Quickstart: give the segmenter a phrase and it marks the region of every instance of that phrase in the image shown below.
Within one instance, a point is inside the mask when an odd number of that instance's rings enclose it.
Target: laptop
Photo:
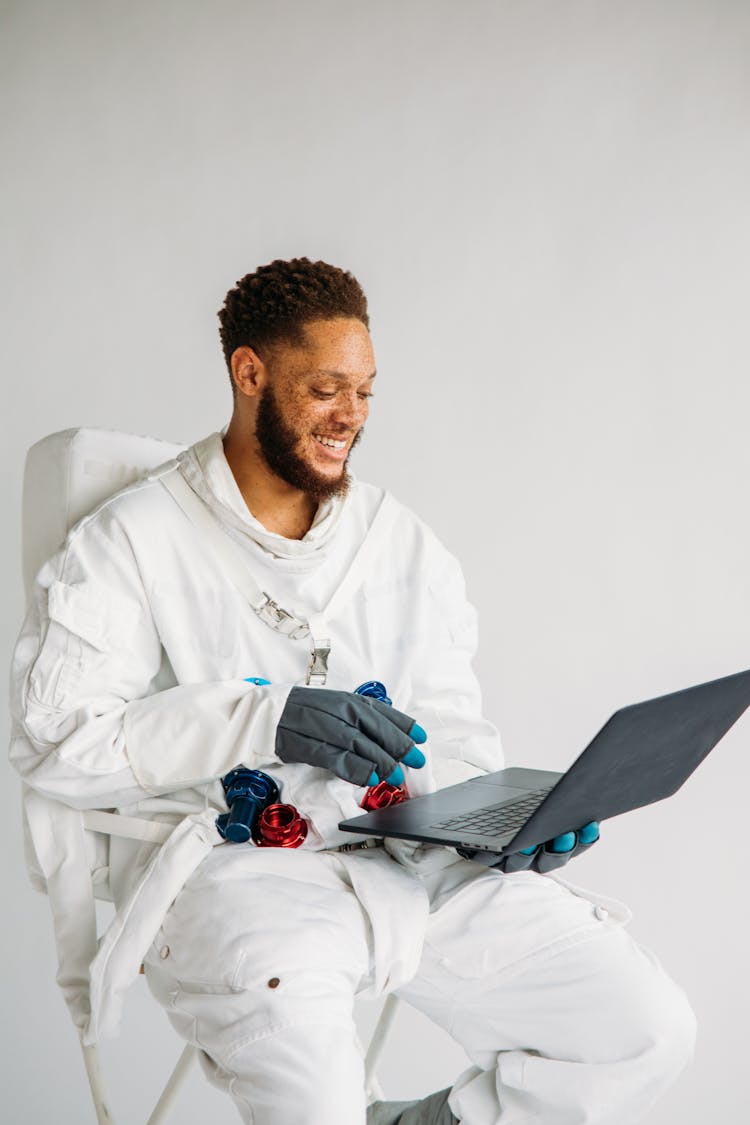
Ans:
[[[448,845],[466,852],[492,852],[504,856],[538,845],[592,821],[601,821],[666,798],[676,791],[750,705],[750,669],[617,710],[565,773],[511,767],[339,823],[340,830],[372,837],[389,837]]]

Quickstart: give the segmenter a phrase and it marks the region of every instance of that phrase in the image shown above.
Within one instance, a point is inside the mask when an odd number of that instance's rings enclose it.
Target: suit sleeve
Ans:
[[[441,547],[437,553],[437,564],[427,577],[428,611],[426,628],[416,655],[412,680],[412,699],[407,709],[427,731],[434,777],[438,789],[480,774],[503,768],[503,754],[498,730],[482,715],[481,692],[472,664],[476,654],[478,640],[476,611],[467,599],[463,574],[457,561]]]
[[[274,761],[275,730],[289,687],[257,687],[240,680],[166,686],[162,648],[138,567],[126,534],[114,518],[99,515],[74,528],[64,548],[41,569],[13,657],[11,677],[12,741],[10,759],[28,784],[40,792],[75,807],[119,807],[153,796],[208,783],[240,764],[255,768]]]

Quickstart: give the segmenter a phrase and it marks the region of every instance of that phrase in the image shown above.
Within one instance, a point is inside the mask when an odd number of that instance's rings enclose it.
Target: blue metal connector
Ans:
[[[218,830],[223,837],[231,842],[242,843],[250,840],[253,828],[259,816],[268,805],[278,803],[280,794],[279,788],[273,778],[259,770],[250,770],[244,767],[240,767],[233,770],[222,779],[226,800],[230,808],[229,813],[220,815],[216,822]]]

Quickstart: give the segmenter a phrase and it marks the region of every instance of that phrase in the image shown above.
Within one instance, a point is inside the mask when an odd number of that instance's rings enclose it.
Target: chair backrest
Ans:
[[[62,544],[72,526],[110,496],[176,455],[186,447],[153,438],[100,429],[78,428],[57,432],[45,437],[30,448],[27,455],[24,475],[22,517],[23,571],[27,598],[38,569]]]
[[[153,438],[102,429],[78,428],[52,433],[31,447],[26,458],[23,487],[22,522],[23,574],[27,601],[40,566],[63,544],[69,530],[82,518],[115,493],[175,456],[185,447]],[[85,834],[89,870],[97,899],[110,899],[108,881],[109,835],[90,831]],[[27,801],[23,816],[25,853],[30,880],[36,889],[46,892],[47,881],[30,826]],[[37,798],[35,816],[41,815]]]

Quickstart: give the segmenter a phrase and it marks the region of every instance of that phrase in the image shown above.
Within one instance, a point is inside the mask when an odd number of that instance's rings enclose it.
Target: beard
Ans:
[[[352,481],[347,471],[348,459],[343,463],[341,475],[336,478],[330,478],[318,472],[304,461],[294,450],[300,437],[286,422],[279,407],[271,386],[267,385],[261,396],[258,405],[255,434],[262,454],[269,468],[286,483],[303,492],[318,503],[335,496],[345,496]],[[363,433],[362,429],[355,435],[351,449],[357,444]]]

